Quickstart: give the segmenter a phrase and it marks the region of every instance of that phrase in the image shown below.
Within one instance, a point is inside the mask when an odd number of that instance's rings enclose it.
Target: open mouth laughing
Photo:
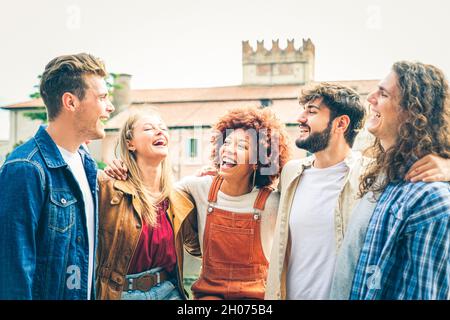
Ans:
[[[100,122],[104,125],[106,125],[107,121],[108,121],[109,117],[103,116],[104,117],[100,117]]]
[[[308,126],[304,125],[299,125],[300,137],[305,136],[310,134],[310,128]]]
[[[226,157],[223,157],[221,164],[221,168],[232,168],[236,166],[237,164],[237,162],[233,159],[229,157],[225,156]]]
[[[163,147],[167,146],[167,141],[165,139],[161,138],[156,140],[151,144],[154,146],[159,147]]]

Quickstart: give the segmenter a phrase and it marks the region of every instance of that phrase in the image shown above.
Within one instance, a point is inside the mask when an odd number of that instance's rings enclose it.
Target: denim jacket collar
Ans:
[[[41,125],[38,131],[34,137],[35,142],[41,152],[43,158],[48,168],[58,168],[63,167],[68,165],[64,160],[56,144],[46,130],[47,125]],[[78,151],[79,151],[81,155],[83,160],[88,155],[88,151],[81,145]]]

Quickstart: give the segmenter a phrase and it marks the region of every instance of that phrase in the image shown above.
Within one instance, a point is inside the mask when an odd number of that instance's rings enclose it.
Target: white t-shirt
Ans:
[[[84,201],[86,218],[88,235],[89,249],[89,256],[88,279],[88,300],[90,300],[91,292],[91,287],[93,282],[94,242],[94,237],[95,233],[94,228],[94,206],[93,197],[91,191],[84,168],[81,155],[78,152],[74,153],[69,152],[69,151],[58,146],[58,148],[64,160],[69,166],[73,174],[77,181],[82,192]]]
[[[195,203],[198,214],[198,234],[201,248],[203,252],[203,239],[205,227],[208,204],[208,198],[209,190],[213,180],[211,176],[198,177],[194,176],[188,176],[179,181],[176,185],[180,189],[191,195]],[[279,192],[273,191],[266,202],[264,211],[261,216],[261,240],[264,253],[268,261],[272,246],[278,208],[279,202]],[[218,190],[216,207],[220,209],[240,213],[249,213],[253,214],[253,206],[257,196],[259,189],[254,188],[250,193],[240,196],[229,196]]]
[[[329,298],[336,257],[336,248],[334,214],[339,195],[344,185],[345,176],[348,171],[348,167],[343,161],[331,167],[320,169],[312,167],[304,171],[295,193],[291,210],[289,225],[292,243],[287,276],[287,299],[306,300],[324,300]]]

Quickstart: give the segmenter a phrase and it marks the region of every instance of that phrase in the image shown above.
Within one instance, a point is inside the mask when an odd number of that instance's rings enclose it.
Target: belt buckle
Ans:
[[[136,288],[141,291],[144,292],[148,291],[149,290],[154,287],[157,283],[159,283],[160,278],[158,274],[157,280],[159,282],[155,283],[155,278],[154,274],[149,274],[151,275],[146,275],[137,279]]]
[[[148,291],[149,290],[155,286],[161,283],[161,276],[160,272],[155,272],[157,273],[141,276],[143,277],[128,279],[128,290],[138,290],[144,292]],[[150,283],[145,283],[148,281]]]
[[[130,293],[133,289],[133,280],[135,279],[131,278],[129,279],[128,280],[128,290]]]

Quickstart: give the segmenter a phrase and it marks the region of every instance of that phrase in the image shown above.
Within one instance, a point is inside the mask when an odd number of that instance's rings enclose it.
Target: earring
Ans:
[[[255,186],[256,172],[257,169],[255,167],[253,175],[252,190],[253,190]]]

